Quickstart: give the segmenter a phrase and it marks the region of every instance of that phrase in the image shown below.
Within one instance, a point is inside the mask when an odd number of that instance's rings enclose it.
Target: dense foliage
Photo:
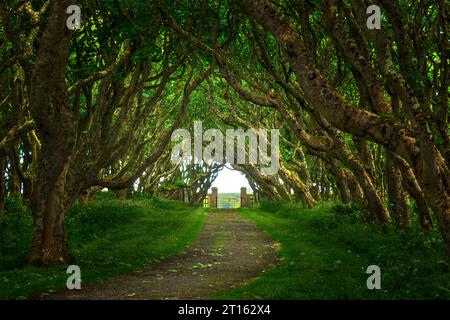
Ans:
[[[381,29],[369,29],[366,24],[369,1],[235,0],[231,1],[161,0],[80,1],[82,27],[74,31],[67,28],[69,0],[0,1],[0,211],[11,224],[30,221],[27,210],[19,205],[22,201],[31,209],[33,231],[28,258],[30,263],[41,265],[72,262],[78,251],[69,249],[69,242],[78,235],[70,230],[71,217],[69,211],[77,201],[85,203],[104,187],[114,191],[120,199],[137,193],[181,200],[193,206],[201,203],[224,164],[205,162],[195,165],[171,161],[171,136],[176,128],[185,128],[192,133],[194,120],[202,120],[205,128],[217,128],[223,132],[228,128],[276,128],[280,130],[280,167],[276,175],[261,175],[259,164],[234,164],[233,168],[244,173],[259,199],[300,202],[306,207],[313,208],[324,200],[340,200],[345,206],[334,209],[337,221],[360,220],[386,228],[392,225],[399,231],[420,228],[424,234],[439,232],[450,251],[450,174],[448,163],[450,156],[448,86],[449,82],[448,7],[445,1],[379,0]],[[6,195],[16,198],[18,217],[12,217],[5,206]],[[97,216],[84,212],[78,218],[96,224]],[[5,230],[2,250],[15,247]],[[16,246],[23,260],[26,238]],[[296,211],[287,205],[285,215]]]

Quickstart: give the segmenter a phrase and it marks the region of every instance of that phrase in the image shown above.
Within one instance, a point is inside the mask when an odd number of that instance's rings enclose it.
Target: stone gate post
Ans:
[[[249,198],[247,194],[247,190],[246,187],[242,187],[241,190],[241,207],[244,208],[249,207]]]
[[[209,204],[210,208],[217,208],[218,191],[217,187],[213,187],[211,190],[211,194],[208,195],[209,199]]]

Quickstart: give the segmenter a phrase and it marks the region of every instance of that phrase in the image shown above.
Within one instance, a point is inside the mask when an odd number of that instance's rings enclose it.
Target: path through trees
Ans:
[[[205,162],[193,165],[170,162],[173,131],[181,127],[192,133],[195,120],[202,121],[204,130],[217,129],[225,135],[227,129],[280,129],[279,171],[272,175],[263,175],[259,164],[228,162],[245,174],[253,190],[266,200],[299,202],[310,208],[325,199],[357,204],[364,209],[366,221],[384,226],[392,222],[399,231],[419,226],[425,234],[437,227],[450,253],[450,176],[449,102],[448,7],[444,1],[421,1],[379,0],[382,16],[381,29],[367,29],[367,2],[362,0],[348,1],[235,0],[231,1],[80,1],[82,20],[81,29],[67,29],[69,1],[0,1],[0,192],[0,215],[5,196],[18,195],[31,207],[35,229],[28,262],[40,265],[73,263],[64,224],[64,215],[76,201],[86,201],[105,187],[123,197],[132,194],[147,194],[173,199],[188,197],[191,205],[200,205],[223,163]]]
[[[46,297],[50,299],[204,299],[213,294],[217,294],[239,285],[243,284],[259,276],[261,272],[277,264],[276,244],[265,232],[257,228],[254,223],[249,221],[233,210],[216,210],[208,215],[204,228],[197,240],[182,254],[162,261],[145,270],[97,284],[83,285],[81,290],[70,291],[66,289]]]

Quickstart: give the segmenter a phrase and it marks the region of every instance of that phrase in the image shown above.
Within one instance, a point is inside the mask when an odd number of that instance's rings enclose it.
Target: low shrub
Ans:
[[[29,209],[24,203],[20,197],[11,196],[6,198],[5,205],[5,212],[0,218],[0,270],[8,270],[26,264],[28,251],[32,240],[33,230],[33,223],[31,213]]]
[[[336,204],[332,206],[329,208],[329,212],[338,219],[338,222],[352,223],[358,222],[362,222],[364,217],[363,216],[363,210],[360,205],[354,204],[348,204],[336,203]]]

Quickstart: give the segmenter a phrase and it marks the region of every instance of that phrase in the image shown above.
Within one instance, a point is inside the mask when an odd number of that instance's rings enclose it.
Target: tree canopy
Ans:
[[[46,264],[72,260],[64,227],[64,214],[76,200],[87,201],[92,194],[101,189],[162,195],[169,198],[185,199],[192,205],[201,203],[223,164],[205,163],[198,165],[174,164],[170,161],[172,131],[178,128],[193,130],[194,120],[202,120],[205,128],[216,128],[224,132],[228,128],[276,128],[280,130],[280,168],[277,174],[264,177],[255,164],[234,164],[233,168],[244,173],[255,192],[266,199],[298,201],[311,208],[323,199],[338,199],[344,203],[357,203],[365,208],[367,221],[383,225],[392,221],[399,230],[418,224],[425,233],[437,226],[450,251],[450,174],[448,163],[450,157],[448,88],[449,82],[448,5],[443,1],[379,0],[381,29],[369,29],[366,23],[371,14],[366,11],[372,1],[248,0],[171,0],[127,0],[79,1],[82,25],[74,31],[67,27],[69,1],[9,0],[0,2],[0,150],[1,204],[7,193],[21,194],[32,210],[35,228],[30,262]],[[409,208],[412,202],[417,208],[417,220]]]

